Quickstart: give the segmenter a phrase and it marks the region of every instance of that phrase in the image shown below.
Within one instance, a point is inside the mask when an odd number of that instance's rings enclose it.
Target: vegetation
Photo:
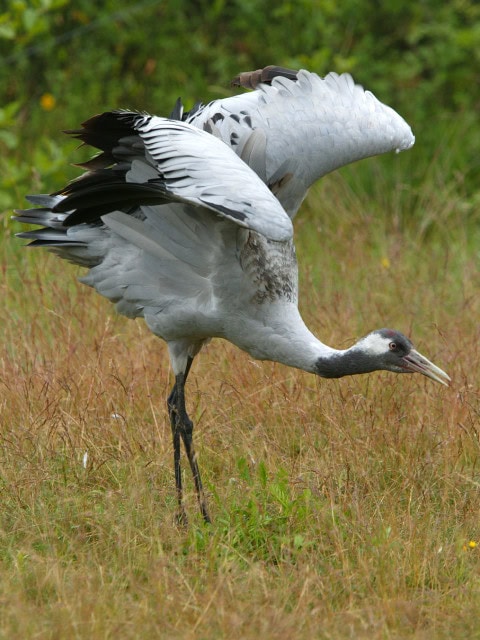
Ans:
[[[247,1],[102,3],[79,0],[12,0],[0,19],[0,147],[0,210],[5,212],[0,247],[3,340],[0,355],[0,493],[0,638],[300,638],[480,638],[480,534],[478,517],[480,444],[478,247],[480,242],[478,180],[479,129],[474,124],[478,107],[479,5],[472,0],[372,3],[349,0],[339,3]],[[417,145],[406,154],[368,160],[326,177],[313,189],[295,224],[301,269],[301,307],[306,321],[325,342],[342,347],[375,326],[392,326],[411,334],[418,348],[453,376],[449,390],[419,377],[382,374],[327,381],[273,364],[252,362],[246,354],[215,340],[196,362],[189,383],[190,412],[196,423],[196,440],[214,522],[207,528],[196,514],[195,495],[187,473],[189,529],[176,528],[170,433],[164,405],[172,382],[165,347],[141,324],[116,316],[107,302],[75,281],[76,270],[47,253],[23,250],[8,219],[12,206],[22,206],[25,193],[54,190],[76,174],[74,144],[57,133],[104,109],[121,105],[167,114],[180,93],[187,104],[229,93],[228,80],[238,72],[270,63],[348,72],[405,116],[417,134]]]

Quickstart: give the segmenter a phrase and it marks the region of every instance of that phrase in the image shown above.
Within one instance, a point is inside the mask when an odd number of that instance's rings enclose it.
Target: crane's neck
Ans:
[[[356,349],[356,345],[346,350],[338,350],[326,345],[316,338],[305,325],[295,304],[291,303],[272,310],[267,322],[254,320],[250,317],[241,319],[239,326],[240,330],[235,331],[235,335],[225,336],[231,341],[257,359],[274,361],[325,377],[339,377],[372,371],[375,367],[370,366],[367,360],[361,357],[361,352]]]

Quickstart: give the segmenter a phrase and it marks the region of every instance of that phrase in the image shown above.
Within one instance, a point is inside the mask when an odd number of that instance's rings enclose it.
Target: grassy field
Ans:
[[[1,245],[1,383],[0,638],[53,638],[337,639],[480,638],[480,467],[479,328],[478,222],[458,191],[445,191],[433,174],[413,191],[399,178],[392,189],[381,180],[383,166],[394,159],[369,160],[360,170],[375,178],[368,194],[355,170],[327,177],[312,192],[296,225],[301,275],[301,308],[308,325],[329,345],[344,346],[375,327],[389,326],[409,333],[418,349],[449,373],[454,381],[448,389],[421,377],[382,373],[328,381],[271,363],[258,363],[231,346],[216,340],[198,357],[189,381],[188,404],[196,426],[196,442],[214,523],[208,528],[199,519],[190,477],[186,472],[188,530],[176,527],[170,429],[164,405],[172,382],[165,346],[141,324],[116,316],[108,302],[74,280],[78,270],[43,252],[22,250],[9,228]]]

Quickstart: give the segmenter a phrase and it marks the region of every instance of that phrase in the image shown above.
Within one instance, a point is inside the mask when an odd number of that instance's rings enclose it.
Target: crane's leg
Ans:
[[[189,357],[185,371],[177,375],[175,379],[175,384],[167,402],[172,430],[174,453],[174,465],[176,488],[179,511],[178,519],[182,524],[186,524],[187,518],[183,504],[183,495],[180,460],[180,437],[183,441],[192,473],[201,512],[205,522],[211,522],[206,505],[205,497],[197,460],[193,445],[193,424],[186,411],[185,400],[185,384],[193,359]]]
[[[187,524],[187,518],[183,504],[183,495],[181,471],[180,456],[180,432],[177,428],[176,409],[177,388],[176,382],[168,398],[167,403],[172,431],[174,455],[174,469],[176,490],[178,506],[178,510],[177,519],[180,524]]]

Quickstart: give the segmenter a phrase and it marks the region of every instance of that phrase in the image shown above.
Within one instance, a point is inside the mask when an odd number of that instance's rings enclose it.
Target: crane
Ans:
[[[268,186],[222,140],[186,122],[129,111],[115,111],[93,116],[72,134],[83,142],[101,151],[87,166],[88,170],[57,193],[28,196],[33,207],[15,212],[17,221],[40,226],[17,234],[35,247],[44,247],[89,271],[80,280],[114,303],[120,313],[132,318],[143,317],[149,329],[167,343],[175,381],[167,402],[173,440],[174,468],[179,521],[185,522],[180,453],[182,440],[189,462],[203,520],[210,521],[193,440],[193,426],[185,406],[185,385],[194,359],[204,345],[214,337],[226,339],[257,359],[275,361],[327,378],[370,372],[381,369],[402,373],[419,373],[447,386],[449,376],[412,347],[410,340],[397,330],[381,329],[371,332],[348,349],[336,349],[322,343],[305,325],[298,309],[298,280],[292,220]]]

